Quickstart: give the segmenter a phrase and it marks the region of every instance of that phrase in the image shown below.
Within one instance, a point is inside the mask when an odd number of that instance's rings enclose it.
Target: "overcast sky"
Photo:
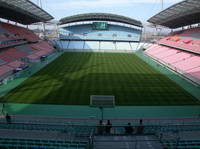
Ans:
[[[111,13],[122,15],[136,19],[142,21],[143,23],[152,16],[160,11],[161,11],[161,0],[42,0],[43,9],[44,9],[48,12],[55,17],[56,20],[59,20],[61,18],[72,15],[84,13],[98,12]],[[181,0],[163,0],[164,2],[164,8],[166,8],[178,2],[183,1]],[[39,0],[30,0],[37,4]]]

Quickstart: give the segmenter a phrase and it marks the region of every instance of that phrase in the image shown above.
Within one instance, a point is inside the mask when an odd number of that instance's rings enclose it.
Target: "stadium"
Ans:
[[[5,149],[130,149],[200,149],[200,29],[199,8],[200,0],[184,0],[164,9],[147,20],[151,29],[156,28],[155,33],[147,35],[145,23],[134,18],[113,13],[82,13],[64,17],[55,23],[53,16],[38,5],[29,0],[0,0],[0,104],[0,148]],[[164,34],[159,36],[158,29],[164,30]],[[48,25],[55,25],[55,30],[51,29]],[[42,25],[41,30],[34,26]]]

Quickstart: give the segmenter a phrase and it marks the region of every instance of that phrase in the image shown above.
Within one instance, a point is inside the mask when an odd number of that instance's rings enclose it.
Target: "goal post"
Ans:
[[[109,107],[114,107],[115,105],[115,96],[111,95],[91,95],[90,98],[90,106],[95,107],[100,107],[98,108],[102,107],[100,108]]]

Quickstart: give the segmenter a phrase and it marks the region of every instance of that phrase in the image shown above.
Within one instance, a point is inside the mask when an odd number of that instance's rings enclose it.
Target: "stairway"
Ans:
[[[94,148],[92,149],[163,149],[163,148],[159,141],[152,141],[158,139],[154,136],[95,136],[94,139]]]

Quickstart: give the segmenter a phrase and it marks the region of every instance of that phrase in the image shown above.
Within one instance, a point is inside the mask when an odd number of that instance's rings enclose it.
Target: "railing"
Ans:
[[[83,135],[91,137],[93,132],[98,135],[99,130],[103,130],[102,134],[109,135],[122,135],[126,134],[125,129],[126,131],[127,125],[112,125],[108,134],[104,130],[107,129],[107,125],[87,125],[67,124],[63,124],[65,123],[57,124],[52,124],[32,123],[26,123],[14,122],[8,123],[4,122],[0,122],[0,129],[16,129],[33,130],[56,131],[69,132],[73,132],[80,136]],[[138,125],[130,126],[133,130],[134,131],[130,134],[139,134],[137,133],[146,134],[152,134],[166,132],[172,132],[191,131],[200,131],[200,124],[183,124],[177,125],[179,124],[175,125]]]
[[[200,131],[200,124],[172,125],[133,125],[135,126],[129,125],[114,125],[110,126],[106,125],[81,125],[59,124],[45,124],[39,123],[41,124],[29,123],[19,123],[13,122],[11,121],[10,123],[2,122],[0,122],[0,129],[6,129],[23,130],[38,131],[36,130],[43,131],[56,131],[72,135],[73,137],[71,138],[81,138],[88,141],[87,149],[92,149],[94,144],[94,136],[132,136],[133,140],[125,140],[125,142],[133,142],[136,147],[138,143],[142,142],[147,141],[147,140],[141,139],[138,140],[136,136],[152,135],[156,135],[157,137],[148,140],[154,142],[160,143],[167,144],[166,141],[171,141],[165,139],[167,138],[163,138],[162,134],[166,133],[179,134],[180,132],[187,131]],[[176,145],[176,143],[178,139],[178,137],[174,137],[172,141],[171,145]],[[127,131],[127,128],[131,128],[130,131]]]

